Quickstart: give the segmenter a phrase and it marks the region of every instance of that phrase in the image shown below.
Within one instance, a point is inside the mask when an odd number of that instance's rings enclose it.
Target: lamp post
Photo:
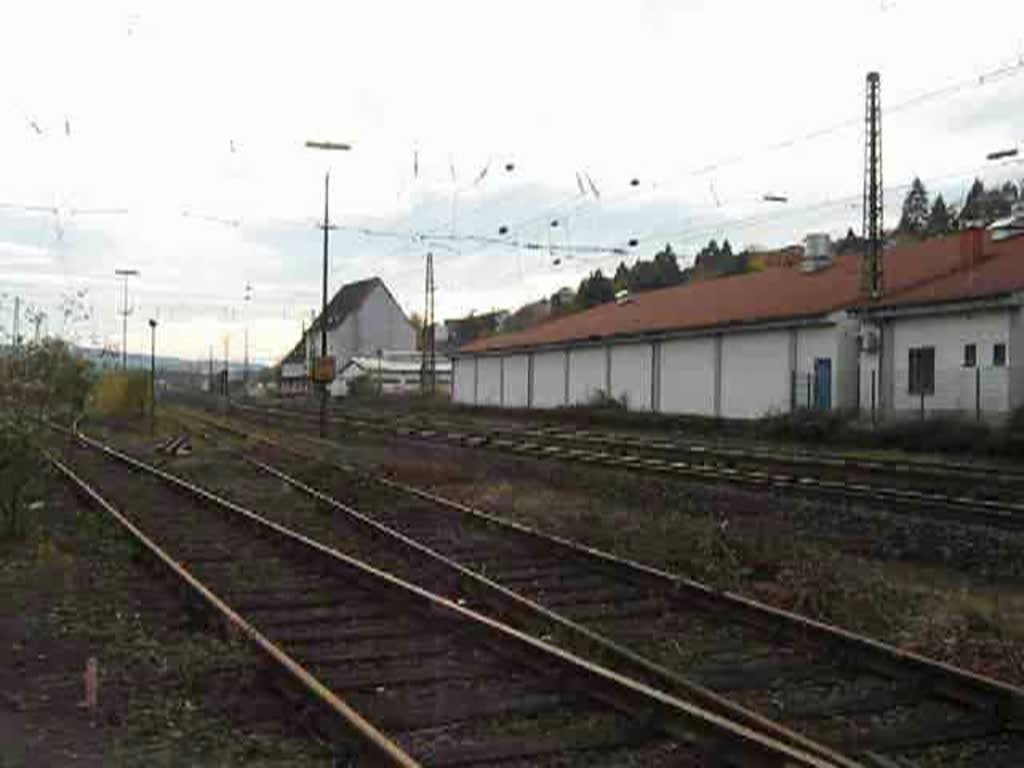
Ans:
[[[251,300],[252,286],[247,282],[245,286],[244,303],[244,357],[243,380],[243,394],[247,394],[248,390],[249,368],[249,304]]]
[[[322,298],[320,320],[321,360],[325,361],[327,357],[327,320],[326,316],[328,285],[328,259],[329,231],[331,227],[329,220],[329,189],[330,173],[329,169],[325,172],[324,187],[323,251],[322,284]],[[326,379],[321,382],[319,432],[320,438],[325,438],[327,434],[327,409],[328,383]],[[350,145],[343,143],[320,141],[306,141],[306,148],[331,151],[347,151],[351,149]],[[326,363],[321,362],[321,367]]]
[[[157,320],[151,317],[148,322],[151,330],[151,354],[150,377],[150,396],[151,400],[150,409],[150,432],[152,436],[155,432],[155,413],[156,405],[155,382],[155,336],[157,324]]]
[[[127,320],[129,312],[128,307],[128,296],[127,289],[129,277],[136,277],[140,275],[139,271],[135,269],[115,269],[115,275],[123,279],[123,297],[122,312],[123,320],[122,343],[122,370],[127,370]]]

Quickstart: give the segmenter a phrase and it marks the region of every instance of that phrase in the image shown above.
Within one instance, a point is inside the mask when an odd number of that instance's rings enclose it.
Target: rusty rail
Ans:
[[[700,743],[708,756],[720,756],[722,766],[748,766],[759,768],[820,768],[858,764],[828,760],[796,748],[706,709],[586,660],[537,638],[419,587],[265,518],[247,508],[78,432],[76,436],[79,441],[132,468],[157,478],[179,490],[303,550],[332,566],[349,572],[356,578],[373,580],[382,590],[388,590],[419,601],[436,614],[457,617],[488,639],[489,644],[521,662],[550,674],[555,671],[575,681],[595,699],[656,727],[664,733],[687,743]]]

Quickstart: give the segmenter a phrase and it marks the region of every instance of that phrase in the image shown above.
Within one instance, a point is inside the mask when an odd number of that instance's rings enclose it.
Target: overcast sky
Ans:
[[[0,70],[5,74],[0,129],[0,328],[10,333],[13,295],[49,313],[44,328],[89,343],[120,344],[118,267],[141,271],[131,283],[130,351],[148,350],[146,317],[159,316],[162,353],[199,358],[230,333],[232,358],[241,359],[243,325],[250,325],[252,358],[270,361],[287,351],[319,299],[323,173],[331,169],[331,290],[347,281],[379,274],[408,311],[422,311],[424,253],[436,253],[438,317],[517,305],[573,284],[594,267],[612,271],[621,257],[607,251],[554,260],[546,245],[626,248],[632,261],[670,241],[684,263],[712,236],[737,245],[783,245],[817,229],[838,234],[861,224],[864,76],[872,68],[882,75],[884,166],[889,223],[913,175],[957,203],[975,173],[991,181],[1024,178],[1024,165],[985,162],[986,153],[1024,143],[1024,2],[1003,1],[845,0],[794,2],[569,1],[465,2],[79,2],[8,3],[0,17]],[[80,294],[91,318],[66,324],[59,320],[61,298]],[[497,237],[503,225],[513,238],[542,248],[484,247],[467,236]],[[316,152],[302,147],[308,138],[352,143],[349,153]],[[767,193],[789,196],[786,205],[763,202]]]

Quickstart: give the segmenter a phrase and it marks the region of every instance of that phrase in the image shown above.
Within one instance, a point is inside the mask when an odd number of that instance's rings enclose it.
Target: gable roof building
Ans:
[[[335,372],[339,371],[355,356],[376,355],[378,350],[416,350],[416,331],[389,289],[378,276],[343,285],[332,297],[324,313],[317,317],[305,333],[304,337],[288,354],[282,362],[282,377],[308,381],[310,361],[321,356],[321,330],[326,317],[327,355],[335,358]],[[304,384],[299,389],[306,390]]]
[[[965,301],[999,300],[1015,308],[1012,318],[1003,307],[995,330],[985,331],[1004,339],[987,344],[1009,344],[1024,287],[1024,238],[1000,239],[974,228],[954,235],[885,249],[883,256],[884,291],[880,300],[867,301],[861,292],[861,255],[840,254],[823,267],[777,268],[646,292],[517,332],[475,340],[459,349],[454,376],[454,399],[478,404],[547,407],[569,405],[607,396],[625,399],[632,408],[723,416],[755,416],[807,406],[851,409],[864,406],[872,385],[861,370],[875,370],[873,408],[897,406],[899,388],[907,389],[909,350],[897,334],[888,340],[886,363],[861,360],[862,327],[901,307],[928,307],[930,313],[954,313],[948,324],[935,326],[955,338],[975,331],[958,306]],[[996,399],[1002,412],[1014,406],[1019,397],[1008,392]],[[1019,346],[1024,363],[1024,331]],[[899,320],[901,329],[911,328],[907,320]],[[960,374],[949,372],[950,382]]]

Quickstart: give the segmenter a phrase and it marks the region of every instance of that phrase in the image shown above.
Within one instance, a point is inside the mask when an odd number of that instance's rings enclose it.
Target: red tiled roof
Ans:
[[[984,298],[1024,290],[1024,237],[986,244],[983,258],[973,262],[965,255],[964,262],[956,269],[935,278],[882,298],[871,306],[882,308]]]
[[[820,316],[837,310],[865,304],[860,292],[860,256],[853,253],[839,256],[831,266],[817,272],[803,273],[796,269],[775,269],[681,285],[634,295],[626,304],[607,303],[586,311],[559,318],[523,331],[476,340],[459,350],[466,353],[492,351],[609,337],[684,330]],[[969,232],[893,248],[884,252],[884,299],[870,304],[888,306],[915,301],[933,301],[1006,292],[1024,286],[1024,237],[995,243],[984,233],[983,257],[975,257],[973,267],[965,269],[970,260]]]

